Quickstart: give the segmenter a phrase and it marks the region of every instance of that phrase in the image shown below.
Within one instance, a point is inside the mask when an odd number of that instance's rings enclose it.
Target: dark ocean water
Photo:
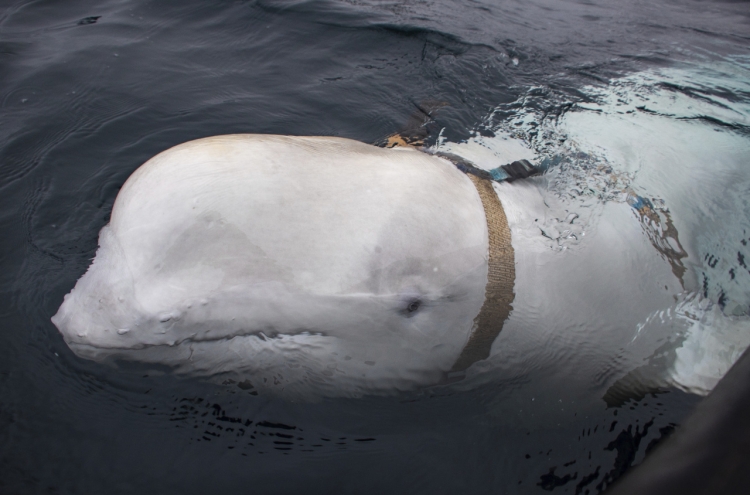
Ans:
[[[663,113],[677,120],[690,120],[741,144],[706,146],[709,154],[730,157],[715,166],[721,181],[706,216],[678,220],[697,229],[688,265],[694,280],[685,286],[736,319],[749,314],[750,281],[743,253],[749,237],[747,195],[750,128],[750,5],[746,2],[682,1],[339,1],[123,1],[4,2],[0,9],[0,256],[0,492],[81,494],[180,493],[595,493],[603,491],[681,421],[701,398],[676,387],[608,408],[597,388],[580,408],[552,382],[538,382],[526,375],[462,390],[440,388],[406,396],[294,403],[159,373],[111,369],[73,356],[50,319],[96,253],[98,232],[107,222],[119,187],[139,165],[162,150],[191,139],[227,133],[264,133],[341,136],[375,144],[404,127],[416,112],[430,112],[428,144],[461,141],[508,131],[542,156],[552,154],[551,134],[562,117],[600,104],[639,75],[680,71],[682,81],[657,80],[646,93],[664,90],[700,109],[693,117]],[[680,182],[654,167],[641,173],[646,189]],[[725,280],[711,271],[721,268],[732,277]],[[677,144],[667,154],[680,160]]]

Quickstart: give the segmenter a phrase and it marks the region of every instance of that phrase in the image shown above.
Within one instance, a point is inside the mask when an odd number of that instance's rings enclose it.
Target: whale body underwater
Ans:
[[[573,327],[618,297],[595,289],[588,296],[575,294],[591,284],[568,286],[567,297],[577,297],[581,310],[562,319],[554,306],[547,310],[549,322],[529,322],[530,315],[540,314],[556,285],[549,275],[548,251],[528,240],[540,238],[535,209],[544,200],[523,182],[496,184],[465,173],[450,160],[408,147],[382,148],[347,139],[328,137],[296,137],[246,134],[210,137],[185,143],[158,154],[135,171],[122,187],[113,206],[110,223],[101,230],[96,258],[65,299],[52,320],[75,355],[100,362],[134,361],[168,366],[175,374],[201,377],[245,388],[294,395],[355,396],[412,390],[457,379],[490,356],[503,327],[516,354],[540,352],[544,338],[530,327],[550,328],[566,318]],[[600,254],[586,258],[596,271],[597,255],[613,274],[628,271],[610,259],[629,249],[623,233],[611,231]],[[637,307],[648,308],[654,296],[647,291],[629,296],[621,311],[625,315]],[[583,355],[589,346],[571,331],[572,343]]]

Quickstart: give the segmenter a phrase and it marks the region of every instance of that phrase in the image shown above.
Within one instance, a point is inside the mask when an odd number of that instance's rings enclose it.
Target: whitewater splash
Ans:
[[[608,85],[582,88],[586,100],[572,101],[545,88],[532,88],[518,101],[497,107],[470,140],[454,144],[439,137],[431,151],[457,154],[486,170],[522,157],[549,169],[543,178],[532,180],[539,207],[528,216],[525,234],[536,246],[538,272],[528,275],[540,301],[517,301],[516,310],[541,315],[543,307],[568,304],[567,292],[574,291],[584,298],[599,299],[601,291],[613,291],[611,304],[633,309],[631,313],[609,309],[582,313],[602,324],[585,323],[573,311],[564,324],[549,318],[528,318],[516,329],[507,329],[495,345],[495,367],[508,371],[514,361],[532,360],[527,368],[554,361],[537,344],[572,346],[600,363],[591,368],[603,385],[612,386],[629,370],[639,370],[653,386],[671,385],[692,393],[707,394],[750,344],[750,197],[750,172],[746,166],[750,150],[750,105],[736,96],[750,94],[750,71],[745,60],[730,59],[701,66],[688,65],[643,72],[610,81]],[[622,265],[619,274],[592,258],[593,247],[610,235],[614,225],[626,240],[640,237],[640,244],[611,252],[613,257],[643,257],[648,262]],[[564,276],[550,277],[549,266],[563,266]],[[664,292],[654,299],[643,297],[657,285]],[[643,302],[626,305],[619,297]],[[630,287],[629,291],[616,291],[611,285]],[[559,360],[569,353],[558,347]],[[523,333],[536,335],[524,343]],[[596,342],[599,351],[590,351],[591,342]]]

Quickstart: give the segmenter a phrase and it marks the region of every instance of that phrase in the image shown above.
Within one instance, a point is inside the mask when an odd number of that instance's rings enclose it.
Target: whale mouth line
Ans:
[[[199,343],[212,343],[227,342],[236,338],[255,337],[262,341],[278,340],[284,337],[308,336],[331,337],[320,331],[302,330],[297,332],[268,332],[260,331],[213,338],[186,338],[178,341],[148,344],[144,343],[140,343],[134,346],[99,346],[87,343],[66,341],[67,345],[72,348],[75,347],[96,350],[127,351],[139,351],[151,348],[162,347],[177,347],[186,344]]]

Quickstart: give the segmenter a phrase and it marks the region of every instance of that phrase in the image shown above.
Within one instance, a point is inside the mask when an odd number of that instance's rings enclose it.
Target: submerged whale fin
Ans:
[[[606,403],[608,408],[619,407],[631,400],[637,402],[649,395],[654,395],[667,392],[669,387],[665,380],[660,378],[664,372],[656,366],[648,364],[632,370],[609,387],[602,398]]]
[[[621,406],[630,400],[637,402],[648,396],[667,392],[676,386],[668,380],[669,371],[677,359],[677,350],[684,342],[684,337],[676,341],[666,342],[654,351],[644,364],[633,369],[613,383],[607,390],[602,398],[606,403],[608,408]]]
[[[685,288],[685,276],[687,269],[683,261],[688,255],[680,241],[678,232],[673,222],[669,209],[664,206],[664,201],[656,198],[649,199],[629,190],[626,201],[634,210],[643,229],[651,244],[670,265],[673,273],[679,280],[682,287]]]

